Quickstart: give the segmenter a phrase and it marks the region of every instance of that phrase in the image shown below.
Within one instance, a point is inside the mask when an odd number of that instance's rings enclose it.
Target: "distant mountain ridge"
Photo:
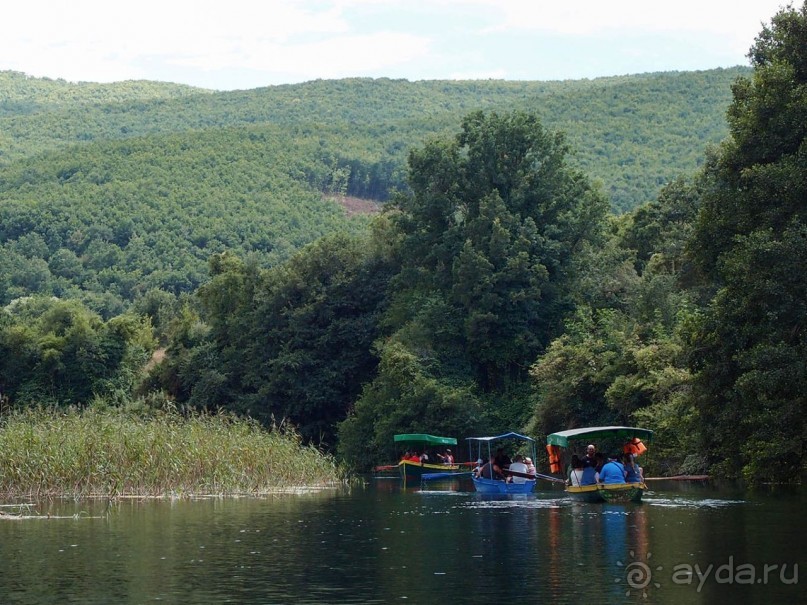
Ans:
[[[463,117],[476,109],[503,112],[519,109],[536,112],[548,128],[565,132],[575,160],[589,177],[600,181],[617,213],[653,200],[664,183],[696,169],[706,146],[719,142],[727,133],[725,118],[733,81],[750,70],[738,69],[667,73],[560,82],[424,81],[373,79],[323,80],[243,91],[213,92],[179,85],[150,82],[87,84],[31,78],[16,72],[0,72],[0,305],[30,293],[82,299],[89,306],[110,317],[154,290],[177,296],[193,291],[208,278],[208,258],[228,250],[266,267],[286,260],[295,250],[330,232],[363,230],[362,218],[350,217],[333,200],[385,201],[393,191],[407,188],[406,154],[432,136],[456,132]]]
[[[586,172],[603,182],[616,211],[625,211],[654,198],[661,184],[696,167],[705,146],[719,141],[726,135],[725,113],[730,97],[730,85],[738,76],[750,73],[749,67],[693,72],[669,72],[605,78],[548,82],[474,81],[416,81],[380,79],[321,80],[242,91],[214,92],[173,84],[130,82],[90,85],[29,78],[13,72],[0,73],[0,165],[47,150],[95,141],[262,123],[281,125],[297,136],[309,136],[319,129],[331,130],[337,136],[385,139],[386,148],[379,150],[384,159],[402,166],[407,150],[434,132],[455,130],[463,115],[478,109],[494,110],[527,109],[537,112],[548,127],[565,131]]]

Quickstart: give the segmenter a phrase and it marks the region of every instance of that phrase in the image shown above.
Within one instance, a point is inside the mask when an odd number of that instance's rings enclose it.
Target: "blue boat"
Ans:
[[[523,470],[506,467],[501,469],[503,478],[497,478],[485,477],[476,472],[472,476],[474,486],[477,493],[486,494],[532,494],[536,484],[535,474],[526,472],[526,466]],[[484,437],[475,437],[467,438],[472,459],[491,461],[491,452],[508,441],[524,442],[518,449],[524,450],[525,457],[535,460],[535,440],[527,436],[512,432],[500,435]]]

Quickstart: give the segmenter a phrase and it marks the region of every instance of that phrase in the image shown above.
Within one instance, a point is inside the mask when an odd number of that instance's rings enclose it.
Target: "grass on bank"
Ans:
[[[160,412],[145,418],[119,410],[91,408],[83,411],[38,409],[13,412],[0,420],[0,496],[8,498],[23,497],[165,496],[265,494],[284,490],[330,486],[340,482],[341,472],[333,458],[302,444],[294,432],[278,429],[268,430],[253,421],[226,415],[196,415],[187,417],[175,412]]]

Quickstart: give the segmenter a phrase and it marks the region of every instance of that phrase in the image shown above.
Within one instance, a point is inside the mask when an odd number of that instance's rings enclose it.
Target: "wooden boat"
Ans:
[[[529,494],[534,491],[537,480],[527,473],[513,472],[508,469],[503,469],[506,479],[497,479],[478,476],[475,472],[472,476],[473,482],[476,492],[483,494]],[[486,437],[472,437],[468,439],[471,458],[486,461],[491,459],[492,443],[497,447],[507,441],[524,441],[527,447],[527,457],[535,458],[535,440],[527,436],[512,432],[504,434]]]
[[[459,464],[446,464],[435,461],[424,462],[402,459],[397,465],[401,478],[405,482],[420,482],[424,474],[441,473],[458,473],[463,470]],[[436,436],[427,434],[399,434],[394,436],[394,443],[399,444],[408,444],[412,447],[417,447],[421,449],[432,448],[440,446],[457,446],[456,438]]]
[[[644,483],[625,483],[621,484],[600,484],[580,486],[567,486],[565,490],[568,496],[573,500],[583,502],[613,502],[617,503],[626,502],[640,502],[646,486]]]
[[[562,448],[568,453],[569,448],[577,441],[593,442],[598,441],[619,442],[646,449],[645,444],[651,442],[653,435],[653,431],[637,427],[615,426],[601,426],[567,430],[547,435],[547,446],[550,456],[550,463],[553,459],[553,453]],[[566,494],[573,500],[585,502],[640,502],[644,492],[647,488],[644,482],[637,483],[613,483],[575,486],[567,485],[565,489]],[[555,459],[560,468],[560,459]]]

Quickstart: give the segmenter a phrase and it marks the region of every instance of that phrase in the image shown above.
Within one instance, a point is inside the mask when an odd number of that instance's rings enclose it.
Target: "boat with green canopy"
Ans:
[[[448,476],[453,473],[459,473],[461,469],[460,465],[454,463],[451,446],[456,446],[457,442],[456,438],[439,436],[421,433],[394,434],[394,444],[407,448],[410,456],[403,455],[397,466],[403,481],[420,481],[424,474],[439,473],[444,473]],[[443,462],[437,457],[442,456],[447,459]]]
[[[648,449],[646,444],[652,441],[653,431],[638,427],[616,426],[596,426],[556,432],[547,436],[547,451],[549,458],[551,472],[557,474],[567,467],[575,450],[581,443],[588,444],[598,443],[600,448],[610,452],[610,458],[606,465],[616,462],[618,457],[628,456],[631,463]],[[604,482],[581,482],[577,474],[571,480],[571,484],[567,484],[565,491],[574,500],[588,502],[639,502],[647,488],[641,475],[633,471],[627,478],[623,475],[623,481],[616,481],[609,478]],[[625,470],[621,464],[613,468]],[[585,464],[585,454],[580,458]],[[608,471],[607,475],[614,476]]]

